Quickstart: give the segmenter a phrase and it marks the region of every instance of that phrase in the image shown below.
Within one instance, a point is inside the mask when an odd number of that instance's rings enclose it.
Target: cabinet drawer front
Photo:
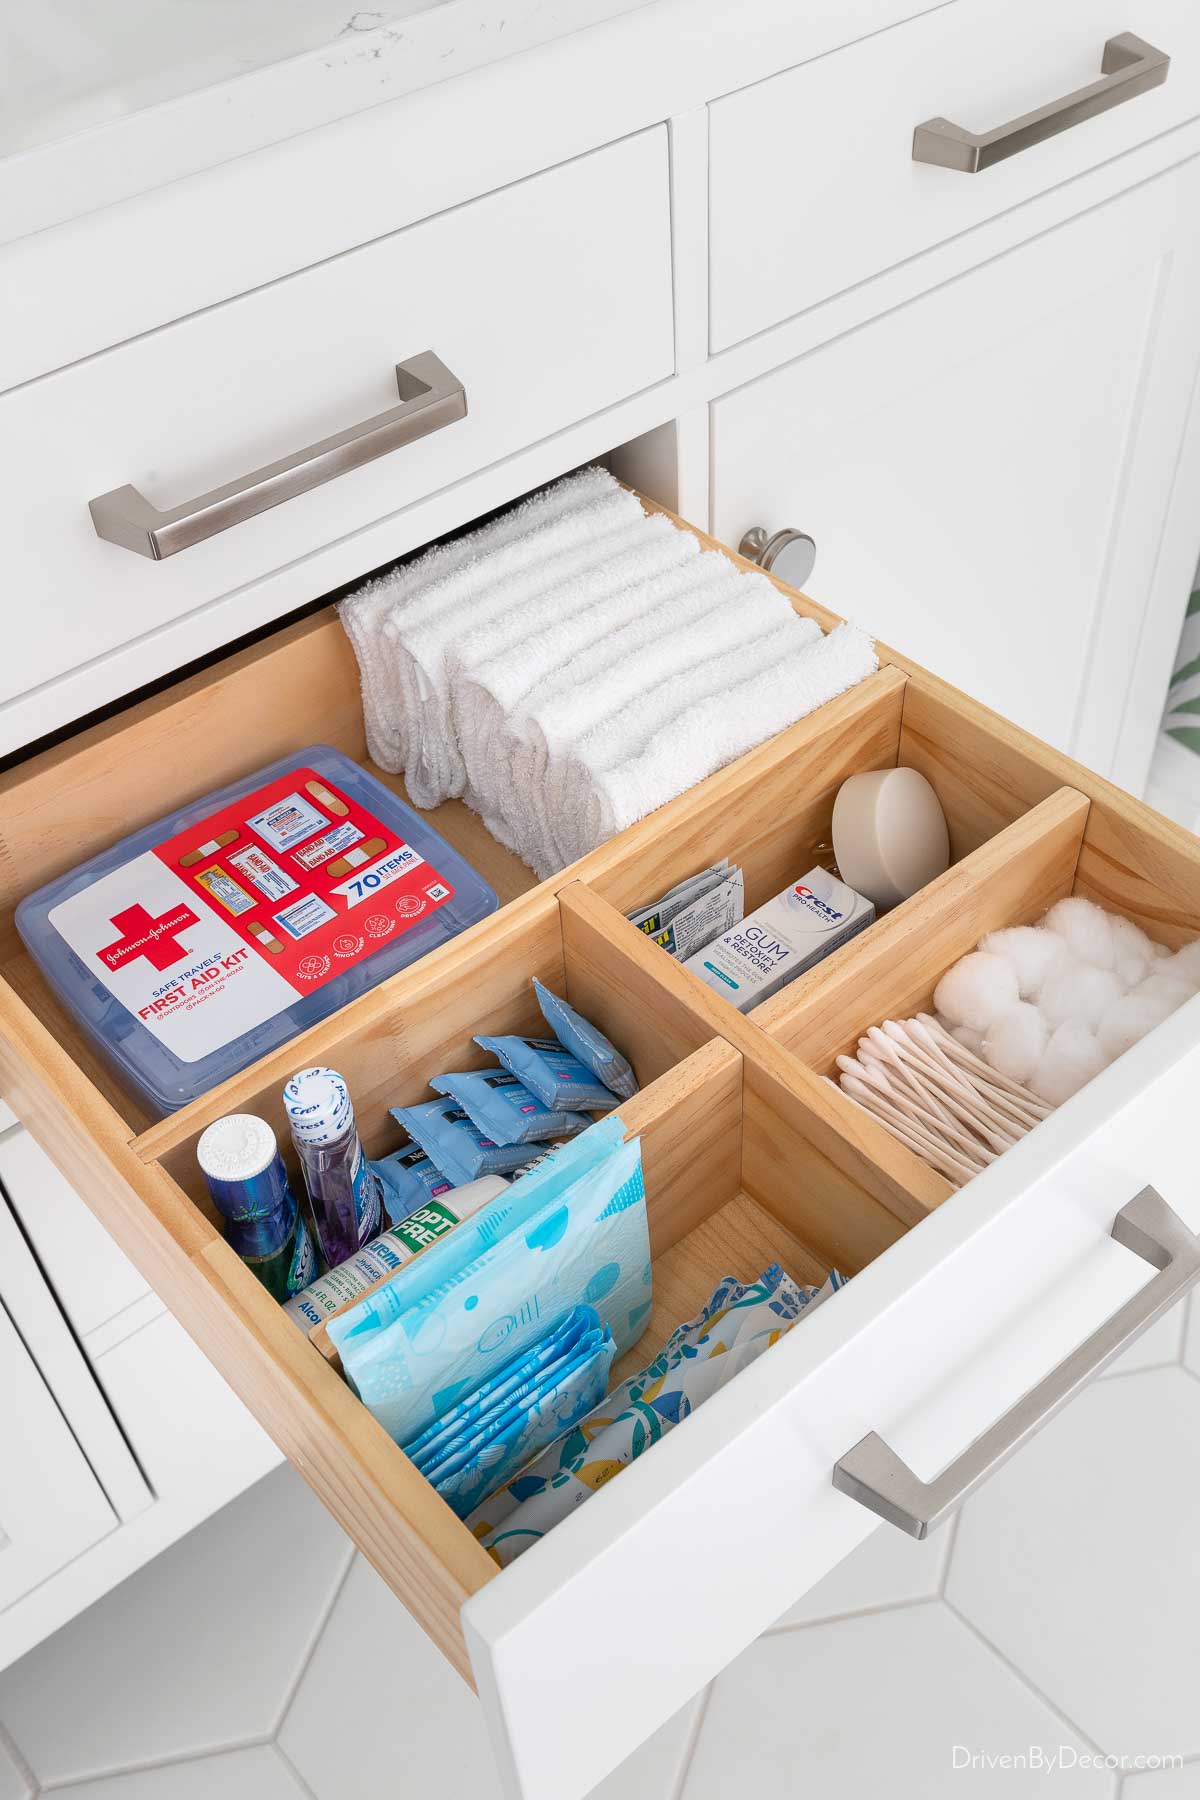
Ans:
[[[874,1022],[926,1010],[939,975],[991,928],[1030,921],[1068,892],[1127,913],[1171,947],[1200,936],[1200,844],[1074,763],[890,652],[878,673],[537,888],[454,801],[435,822],[470,854],[508,900],[499,913],[163,1122],[142,1119],[49,1001],[15,942],[0,935],[0,1081],[19,1115],[448,1658],[480,1691],[511,1800],[577,1800],[876,1527],[874,1516],[832,1485],[834,1463],[875,1431],[925,1480],[954,1459],[1147,1282],[1153,1271],[1110,1238],[1114,1215],[1150,1183],[1194,1230],[1200,1223],[1178,1119],[1200,1067],[1200,999],[1188,1005],[958,1193],[827,1081],[838,1053]],[[839,1268],[850,1284],[509,1567],[500,1570],[359,1403],[318,1341],[303,1338],[221,1238],[196,1165],[195,1144],[210,1120],[234,1109],[260,1113],[285,1137],[280,1089],[297,1066],[329,1062],[347,1076],[369,1155],[395,1147],[388,1108],[422,1098],[431,1072],[481,1065],[472,1037],[535,1030],[532,975],[566,995],[631,1057],[643,1089],[619,1114],[642,1145],[655,1282],[652,1322],[616,1377],[642,1366],[726,1273],[751,1280],[775,1259],[803,1283]],[[4,924],[31,845],[59,867],[162,809],[180,768],[199,755],[263,762],[281,741],[323,735],[362,758],[356,675],[333,616],[318,617],[0,778],[0,814],[16,875],[0,876]],[[833,795],[849,773],[899,763],[919,768],[935,786],[951,828],[952,868],[749,1017],[738,1014],[626,921],[625,909],[724,854],[743,866],[748,909],[779,891],[828,838]],[[57,796],[60,837],[48,841],[42,821]],[[831,615],[797,595],[795,605],[828,625]]]
[[[725,348],[888,269],[1193,118],[1200,110],[1200,17],[1174,0],[1134,0],[1116,17],[1076,0],[1048,9],[1028,0],[962,0],[722,100],[709,108],[713,349]],[[1105,40],[1122,32],[1134,34],[1172,58],[1165,82],[971,175],[913,160],[913,129],[938,116],[980,135],[1099,80]]]
[[[666,131],[657,127],[16,390],[0,404],[9,518],[20,521],[5,543],[7,590],[25,601],[15,610],[0,693],[2,704],[237,590],[669,374],[673,366]],[[397,407],[396,365],[431,350],[465,387],[467,416],[361,464],[281,503],[156,562],[96,535],[88,502],[128,486],[166,512]]]

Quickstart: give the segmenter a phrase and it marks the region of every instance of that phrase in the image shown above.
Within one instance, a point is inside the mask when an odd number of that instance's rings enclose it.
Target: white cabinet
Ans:
[[[4,1667],[278,1464],[279,1452],[28,1133],[14,1126],[0,1134],[0,1486],[0,1667]]]
[[[713,532],[734,545],[750,525],[799,527],[816,538],[812,594],[1059,747],[1138,792],[1144,780],[1187,590],[1176,574],[1200,542],[1200,515],[1173,491],[1200,349],[1200,169],[1187,163],[993,259],[713,403]]]
[[[13,1604],[114,1529],[119,1519],[68,1420],[71,1401],[80,1399],[70,1374],[87,1376],[80,1355],[64,1330],[56,1343],[53,1304],[36,1265],[0,1197],[0,1430],[4,1447],[0,1462],[0,1609]],[[73,1354],[80,1367],[66,1372],[63,1359]]]
[[[0,1608],[10,1605],[116,1527],[117,1517],[4,1306],[0,1306],[0,1426],[7,1447],[0,1470]]]

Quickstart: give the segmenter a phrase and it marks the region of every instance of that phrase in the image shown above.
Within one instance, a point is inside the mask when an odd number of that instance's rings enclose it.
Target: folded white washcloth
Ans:
[[[416,805],[430,807],[463,790],[465,771],[453,736],[447,658],[460,638],[469,630],[559,586],[573,584],[588,571],[600,572],[613,555],[634,541],[645,519],[634,496],[613,485],[608,493],[476,561],[424,591],[414,606],[388,615],[382,626],[395,674],[399,709],[418,726],[409,743],[406,767],[408,789]]]
[[[577,511],[616,488],[612,476],[597,467],[569,477],[515,505],[478,530],[438,546],[372,580],[342,601],[337,609],[359,663],[368,751],[377,765],[391,773],[402,772],[407,758],[409,718],[400,705],[382,629],[388,614],[412,605],[432,585],[529,535],[538,528]]]
[[[468,773],[470,802],[488,817],[512,802],[503,741],[507,722],[519,714],[525,697],[545,678],[556,674],[635,618],[673,584],[690,581],[699,555],[696,540],[659,516],[644,521],[644,526],[603,569],[590,571],[569,587],[559,584],[530,604],[475,630],[456,648],[451,681],[454,728]],[[518,803],[519,816],[525,816],[524,796]]]
[[[686,703],[673,711],[664,695],[659,724],[644,730],[652,710],[644,700],[625,710],[627,731],[610,727],[591,733],[577,747],[571,760],[575,779],[567,783],[559,846],[564,862],[577,858],[870,674],[878,666],[872,642],[855,626],[841,625],[825,638],[810,621],[795,621],[812,628],[799,637],[787,624],[768,633],[743,660],[733,679],[703,691],[702,669],[675,686],[677,694],[687,690]]]
[[[556,822],[566,802],[559,778],[572,745],[649,689],[656,689],[717,658],[733,667],[744,643],[793,617],[789,603],[765,577],[747,577],[720,555],[709,551],[688,567],[685,586],[677,580],[674,594],[661,585],[638,618],[531,693],[517,715],[510,720],[503,768],[511,807],[532,813],[532,844],[547,865],[556,861]]]
[[[739,571],[658,515],[650,515],[602,469],[569,477],[488,523],[367,584],[338,607],[360,666],[368,749],[381,768],[406,774],[412,800],[425,808],[461,793],[479,812],[493,835],[546,877],[870,674],[878,666],[872,643],[857,628],[844,624],[824,638],[814,622],[799,618],[764,576]]]

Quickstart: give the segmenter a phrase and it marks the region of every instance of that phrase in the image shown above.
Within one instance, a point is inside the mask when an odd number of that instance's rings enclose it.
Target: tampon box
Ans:
[[[873,922],[876,912],[871,902],[819,866],[687,960],[685,966],[742,1012],[748,1012]]]
[[[25,898],[15,913],[18,931],[46,979],[125,1081],[157,1116],[176,1110],[497,909],[497,895],[443,837],[377,780],[340,752],[320,744],[298,751],[143,828]]]

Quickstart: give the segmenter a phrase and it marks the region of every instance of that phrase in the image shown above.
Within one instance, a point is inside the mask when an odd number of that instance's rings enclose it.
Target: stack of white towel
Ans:
[[[844,624],[825,637],[815,623],[799,618],[769,580],[740,570],[659,515],[650,516],[605,470],[593,469],[563,480],[476,530],[374,580],[342,602],[339,611],[360,664],[368,748],[380,768],[405,775],[411,800],[423,809],[460,796],[482,816],[491,832],[545,878],[875,670],[874,646],[858,628]]]

